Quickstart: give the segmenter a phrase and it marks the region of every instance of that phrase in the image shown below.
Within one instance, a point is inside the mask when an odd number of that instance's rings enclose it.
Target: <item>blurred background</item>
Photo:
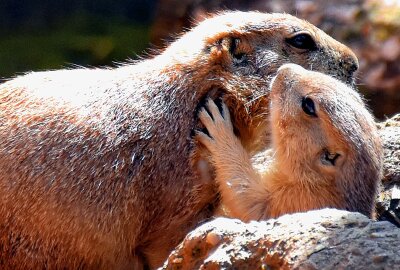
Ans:
[[[358,78],[359,89],[366,97],[370,106],[377,118],[384,119],[400,111],[400,0],[338,0],[334,1],[316,0],[197,0],[96,0],[0,0],[0,79],[5,79],[32,70],[58,69],[75,65],[94,66],[112,65],[141,55],[149,48],[161,48],[175,36],[209,13],[227,9],[242,10],[257,10],[267,12],[286,12],[307,20],[316,25],[338,40],[351,47],[360,59]]]

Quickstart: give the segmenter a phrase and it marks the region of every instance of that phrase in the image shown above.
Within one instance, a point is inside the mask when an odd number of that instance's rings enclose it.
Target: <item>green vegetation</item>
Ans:
[[[56,69],[68,66],[74,64],[88,66],[112,65],[112,62],[120,62],[130,58],[135,58],[137,54],[141,54],[144,49],[148,46],[149,38],[147,25],[136,25],[117,18],[105,18],[83,15],[76,15],[44,30],[29,30],[21,29],[13,34],[7,34],[0,39],[0,78],[7,78],[14,74],[33,70]]]

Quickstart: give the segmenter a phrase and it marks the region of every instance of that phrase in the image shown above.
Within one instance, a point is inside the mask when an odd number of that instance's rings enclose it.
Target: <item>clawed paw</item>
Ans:
[[[215,148],[215,144],[221,143],[226,141],[234,136],[232,123],[231,120],[229,110],[225,103],[222,102],[222,114],[218,107],[212,99],[207,100],[206,109],[207,107],[208,111],[204,108],[201,109],[199,113],[199,118],[200,120],[207,130],[210,136],[200,131],[196,131],[196,139],[205,146],[211,151]]]

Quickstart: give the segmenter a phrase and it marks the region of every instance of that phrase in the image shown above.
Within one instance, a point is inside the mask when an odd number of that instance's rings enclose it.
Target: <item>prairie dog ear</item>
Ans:
[[[247,57],[247,54],[241,39],[237,37],[227,36],[216,41],[210,50],[210,55],[213,59],[227,64],[229,63],[240,64],[246,61]]]
[[[210,58],[215,62],[226,62],[230,59],[229,58],[231,43],[231,38],[229,37],[226,37],[219,39],[214,42],[210,49]]]

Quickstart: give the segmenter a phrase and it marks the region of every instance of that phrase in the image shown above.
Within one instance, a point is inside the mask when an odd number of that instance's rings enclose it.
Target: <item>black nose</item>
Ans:
[[[352,73],[353,73],[358,70],[359,67],[358,62],[352,61],[351,61],[348,67],[349,72]]]
[[[358,61],[356,59],[350,58],[351,59],[341,60],[339,63],[339,67],[346,71],[348,74],[348,75],[352,76],[355,71],[358,70],[359,66]]]

